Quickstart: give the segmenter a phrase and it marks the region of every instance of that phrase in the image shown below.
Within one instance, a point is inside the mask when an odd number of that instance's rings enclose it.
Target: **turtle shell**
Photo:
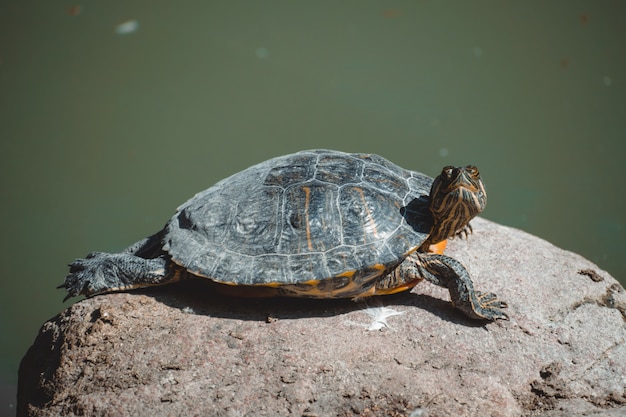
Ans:
[[[324,281],[343,276],[365,275],[374,277],[395,266],[422,244],[427,237],[429,226],[410,220],[420,218],[421,213],[406,209],[414,203],[428,196],[433,179],[428,176],[404,169],[379,156],[370,154],[351,154],[326,150],[311,150],[275,158],[255,165],[223,180],[181,205],[166,226],[163,249],[170,255],[173,261],[195,275],[230,285],[261,285],[277,287]]]

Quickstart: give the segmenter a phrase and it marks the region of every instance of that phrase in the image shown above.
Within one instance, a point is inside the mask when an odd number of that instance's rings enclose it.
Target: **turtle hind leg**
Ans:
[[[159,256],[163,255],[162,242],[164,231],[164,229],[156,233],[133,244],[127,248],[122,251],[122,253],[126,253],[148,259],[155,258]]]
[[[164,257],[146,259],[126,253],[113,254],[98,252],[88,254],[87,258],[75,260],[70,266],[70,270],[63,284],[57,288],[64,288],[69,292],[64,301],[73,296],[83,295],[91,296],[107,292],[121,291],[131,289],[165,284],[180,280],[179,268],[172,268],[168,259]]]
[[[398,267],[403,269],[397,272],[403,275],[414,276],[420,276],[434,284],[448,289],[453,305],[467,316],[474,319],[494,320],[499,319],[507,320],[508,316],[502,309],[508,307],[506,303],[498,299],[494,293],[484,293],[474,290],[472,282],[468,272],[461,263],[445,255],[426,253],[415,253],[410,256]]]

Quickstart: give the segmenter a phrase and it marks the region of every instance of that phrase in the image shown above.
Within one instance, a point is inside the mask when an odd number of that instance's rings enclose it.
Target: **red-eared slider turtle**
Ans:
[[[428,252],[429,246],[459,234],[471,232],[468,222],[485,208],[486,193],[476,167],[445,167],[435,180],[420,173],[406,170],[377,155],[367,154],[350,154],[327,150],[311,150],[271,159],[226,178],[184,203],[161,231],[116,254],[95,252],[74,261],[62,287],[72,296],[97,294],[170,283],[189,278],[207,278],[218,283],[251,292],[271,289],[276,295],[321,298],[350,298],[393,293],[409,289],[422,279],[448,289],[454,306],[471,318],[492,320],[508,318],[502,310],[506,305],[493,294],[475,291],[468,273],[459,262],[447,256]]]

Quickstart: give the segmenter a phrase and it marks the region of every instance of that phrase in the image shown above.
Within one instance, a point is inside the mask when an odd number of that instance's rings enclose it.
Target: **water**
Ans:
[[[309,148],[379,153],[401,166],[436,175],[444,164],[477,164],[481,170],[490,198],[484,217],[525,230],[593,260],[623,282],[626,275],[626,200],[622,191],[622,168],[626,147],[626,28],[622,21],[626,3],[567,1],[544,3],[459,2],[453,5],[425,1],[371,2],[189,2],[184,5],[162,2],[37,3],[10,1],[0,14],[0,145],[2,252],[0,307],[0,384],[15,384],[18,363],[43,322],[61,311],[63,292],[54,288],[63,281],[68,262],[93,250],[115,251],[161,228],[178,204],[220,179],[269,157]]]

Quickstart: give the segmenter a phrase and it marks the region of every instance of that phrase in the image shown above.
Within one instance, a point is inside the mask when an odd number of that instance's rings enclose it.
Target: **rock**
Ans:
[[[493,291],[509,303],[510,322],[483,323],[471,321],[450,306],[447,291],[423,282],[410,293],[370,299],[366,303],[336,300],[233,299],[217,296],[205,280],[150,290],[106,295],[78,302],[43,325],[39,335],[23,359],[19,371],[18,416],[210,415],[215,416],[443,416],[626,415],[626,295],[618,282],[588,260],[520,231],[477,218],[469,240],[451,240],[447,253],[466,264],[478,290]]]

